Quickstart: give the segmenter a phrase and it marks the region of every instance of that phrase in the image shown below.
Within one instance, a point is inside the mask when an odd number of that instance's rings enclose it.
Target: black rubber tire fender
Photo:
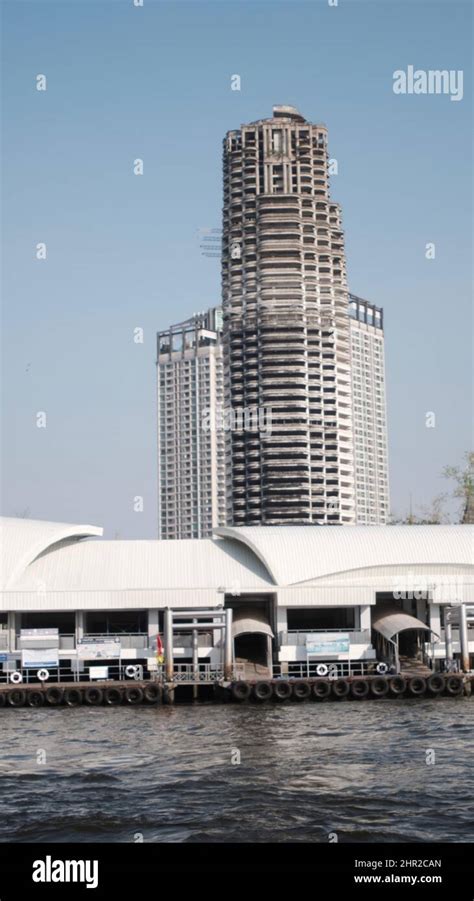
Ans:
[[[389,690],[389,681],[386,677],[382,676],[377,676],[372,679],[370,683],[370,687],[372,696],[378,698],[383,697],[387,695]]]
[[[75,707],[79,706],[83,703],[83,699],[82,692],[77,688],[69,688],[64,691],[64,703],[69,707]]]
[[[32,690],[27,692],[27,705],[34,708],[44,706],[45,702],[45,692],[40,690]]]
[[[413,676],[409,681],[408,685],[408,689],[411,695],[419,697],[425,694],[427,687],[427,683],[425,678],[421,676]]]
[[[7,697],[6,699],[6,694],[3,690],[1,693],[0,691],[0,707],[4,707],[6,705]]]
[[[98,706],[102,704],[104,695],[103,690],[96,686],[92,686],[85,689],[84,693],[84,697],[85,703],[91,706]]]
[[[304,681],[298,681],[293,684],[293,696],[297,701],[307,700],[311,695],[311,686],[308,682]]]
[[[143,702],[144,695],[142,690],[138,685],[133,687],[127,687],[124,694],[125,698],[125,702],[131,705],[137,705]]]
[[[64,691],[60,688],[56,686],[51,686],[46,689],[45,694],[46,701],[49,705],[54,706],[58,706],[63,702],[64,698]]]
[[[283,680],[274,683],[273,687],[273,691],[274,697],[278,700],[287,700],[292,697],[293,689],[292,685],[289,681]]]
[[[317,700],[323,700],[329,697],[331,690],[331,686],[329,681],[324,679],[314,681],[312,688],[313,697]]]
[[[453,696],[457,696],[463,693],[463,684],[462,679],[456,676],[450,675],[446,680],[446,691],[449,695]]]
[[[267,701],[272,697],[273,693],[273,687],[271,682],[261,681],[254,684],[253,695],[257,701]]]
[[[26,694],[25,690],[17,688],[19,689],[14,689],[8,692],[7,700],[11,707],[24,707],[26,700]]]
[[[144,697],[146,702],[150,704],[154,704],[158,703],[161,699],[162,695],[162,690],[161,686],[155,683],[150,683],[143,688]]]
[[[231,691],[234,699],[240,701],[246,700],[250,697],[251,691],[251,687],[249,683],[245,681],[237,681],[239,682],[233,683]]]
[[[390,692],[395,696],[401,696],[405,692],[407,687],[407,683],[405,679],[400,675],[396,675],[389,679],[389,684]]]
[[[350,689],[350,683],[346,679],[340,678],[332,681],[332,694],[337,698],[344,698],[348,696]]]
[[[358,699],[362,699],[367,697],[369,693],[369,684],[367,680],[363,679],[357,679],[352,682],[350,688],[350,693],[353,698]]]
[[[106,705],[111,706],[116,706],[121,704],[123,699],[122,692],[118,687],[112,686],[105,689],[104,694],[104,701]]]
[[[443,692],[445,688],[446,682],[444,675],[441,673],[434,673],[428,678],[427,682],[427,686],[429,690],[432,694],[437,695]]]

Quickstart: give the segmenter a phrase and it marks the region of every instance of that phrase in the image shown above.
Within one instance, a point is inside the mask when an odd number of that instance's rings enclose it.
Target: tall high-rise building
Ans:
[[[383,310],[350,293],[349,304],[351,343],[353,412],[355,461],[356,523],[368,525],[387,523],[389,516],[389,486],[384,351]]]
[[[158,438],[158,475],[159,537],[165,539],[209,537],[215,527],[225,524],[225,431],[217,427],[210,412],[223,407],[222,310],[216,308],[200,314],[157,334]]]
[[[344,244],[339,205],[329,198],[327,128],[307,122],[294,107],[276,106],[272,117],[247,124],[226,134],[223,150],[224,190],[222,271],[226,373],[226,403],[235,408],[271,410],[271,430],[247,429],[230,433],[231,475],[228,484],[228,519],[236,525],[307,523],[352,524],[355,519],[350,330]]]

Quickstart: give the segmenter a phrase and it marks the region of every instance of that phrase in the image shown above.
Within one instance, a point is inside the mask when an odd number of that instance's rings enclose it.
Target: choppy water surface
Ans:
[[[145,841],[281,841],[327,841],[329,831],[338,833],[339,841],[474,841],[473,699],[431,700],[285,704],[280,706],[194,704],[164,707],[1,710],[0,716],[1,841],[135,841],[139,832]],[[435,751],[435,763],[428,766],[426,751]]]

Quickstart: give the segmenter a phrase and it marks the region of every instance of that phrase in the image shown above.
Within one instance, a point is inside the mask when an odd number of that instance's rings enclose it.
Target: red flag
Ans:
[[[162,640],[160,634],[157,634],[157,656],[162,656],[164,652],[164,648]]]

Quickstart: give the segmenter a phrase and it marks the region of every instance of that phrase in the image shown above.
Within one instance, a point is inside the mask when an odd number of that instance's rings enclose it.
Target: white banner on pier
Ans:
[[[119,640],[113,639],[81,639],[77,641],[77,657],[79,660],[102,659],[120,658],[121,645]]]
[[[59,667],[59,656],[57,648],[34,648],[32,649],[24,649],[21,653],[21,662],[22,668],[28,669],[41,668],[55,668]]]

